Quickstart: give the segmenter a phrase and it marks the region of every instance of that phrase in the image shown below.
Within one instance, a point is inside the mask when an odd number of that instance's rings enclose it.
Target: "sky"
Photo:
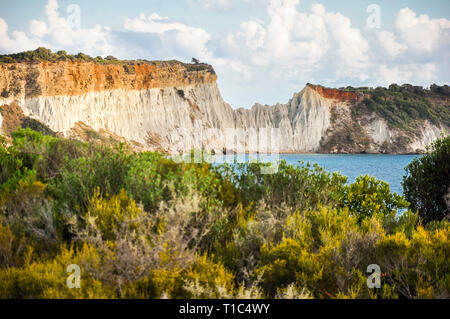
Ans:
[[[361,86],[387,86],[392,83],[421,85],[427,87],[431,84],[450,84],[450,1],[446,0],[324,0],[320,1],[308,0],[132,0],[122,1],[100,0],[22,0],[8,1],[0,0],[0,54],[6,54],[32,50],[44,45],[54,51],[63,50],[73,54],[81,52],[94,56],[112,55],[124,59],[168,60],[173,58],[187,63],[194,57],[213,65],[218,75],[218,83],[224,99],[233,107],[250,107],[255,103],[267,104],[286,103],[294,93],[302,90],[307,82],[332,87]]]

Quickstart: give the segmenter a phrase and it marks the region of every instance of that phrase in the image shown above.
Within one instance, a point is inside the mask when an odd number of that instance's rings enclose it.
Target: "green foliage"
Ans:
[[[170,161],[163,158],[161,155],[152,153],[147,153],[143,154],[140,154],[132,163],[125,177],[125,187],[135,200],[143,204],[145,209],[148,210],[153,211],[157,209],[161,201],[170,199],[171,193],[170,195],[169,186],[165,181],[176,181],[173,186],[175,187],[180,185],[179,180],[181,176],[181,167]]]
[[[94,218],[97,226],[103,236],[103,240],[116,241],[116,233],[124,222],[137,219],[142,212],[142,210],[138,207],[134,201],[130,200],[125,191],[121,190],[119,194],[108,198],[103,198],[99,192],[98,188],[90,200],[88,207],[87,218]]]
[[[82,266],[88,263],[95,264],[99,262],[99,256],[97,252],[89,246],[85,245],[78,251],[72,249],[62,249],[61,253],[51,260],[42,260],[28,263],[22,267],[9,268],[0,272],[0,299],[108,299],[115,298],[116,296],[112,288],[89,276],[89,274],[82,271],[81,275],[83,279],[81,289],[70,289],[65,282],[68,276],[67,269],[67,265],[76,264]]]
[[[21,127],[25,129],[29,128],[34,131],[40,132],[44,135],[49,135],[55,137],[56,137],[56,133],[53,131],[48,127],[39,121],[36,120],[28,117],[23,121],[22,120]]]
[[[383,236],[377,245],[377,259],[380,266],[386,273],[386,280],[391,286],[395,286],[398,294],[406,298],[442,298],[446,299],[450,297],[450,277],[448,273],[448,262],[450,254],[450,233],[448,228],[431,232],[427,231],[423,227],[418,227],[411,238],[407,238],[404,233],[398,233],[388,236]]]
[[[221,165],[178,163],[160,153],[133,153],[124,144],[111,148],[50,136],[28,129],[18,129],[9,145],[4,138],[0,142],[0,298],[334,298],[448,298],[450,289],[448,271],[450,227],[448,221],[435,221],[422,228],[417,213],[407,210],[408,204],[403,197],[391,192],[387,184],[367,176],[359,177],[355,183],[347,184],[346,178],[336,173],[330,174],[319,167],[301,163],[297,168],[282,161],[274,174],[261,174],[267,164],[257,163]],[[379,264],[383,272],[382,290],[369,290],[366,283],[366,269],[369,264]],[[433,165],[447,156],[448,142],[440,141],[435,146],[436,152],[425,156],[423,166],[445,168],[445,164]],[[82,272],[81,289],[68,289],[66,268],[72,264],[80,265]],[[427,183],[443,184],[442,180],[426,179]]]
[[[366,221],[362,226],[358,225],[357,219],[350,217],[345,210],[332,210],[323,208],[316,212],[294,215],[287,225],[286,237],[277,245],[266,245],[262,247],[261,263],[256,272],[262,279],[262,286],[269,297],[273,297],[279,288],[292,285],[298,289],[305,288],[319,298],[384,298],[389,297],[418,298],[448,298],[449,294],[448,258],[450,254],[449,235],[449,227],[432,232],[420,227],[414,230],[410,238],[403,232],[387,235],[382,228],[382,220],[376,217]],[[367,288],[365,275],[366,267],[371,264],[379,264],[383,272],[383,289],[374,291]]]
[[[449,94],[448,86],[442,86],[432,85],[429,90],[407,84],[400,86],[393,84],[388,89],[380,87],[374,88],[347,88],[347,90],[358,92],[364,94],[364,100],[363,104],[368,110],[377,114],[386,120],[390,126],[414,133],[420,132],[417,122],[419,120],[427,120],[434,124],[439,125],[439,121],[447,126],[450,126],[450,115],[449,106],[447,101]],[[435,99],[442,100],[442,103],[431,103]]]
[[[32,182],[22,182],[22,180],[14,191],[2,191],[0,194],[3,203],[0,207],[1,220],[10,228],[15,237],[35,242],[34,249],[43,254],[52,252],[58,243],[58,235],[55,228],[53,216],[52,203],[44,194],[46,186],[38,181]]]
[[[132,155],[119,145],[114,150],[107,147],[101,147],[88,150],[88,156],[76,156],[73,158],[67,158],[63,166],[58,173],[58,178],[52,180],[49,186],[49,192],[59,201],[60,205],[69,209],[74,209],[79,212],[85,209],[88,201],[98,187],[103,194],[117,194],[124,188],[125,184],[124,180],[130,166]]]
[[[29,258],[32,253],[32,248],[27,244],[25,239],[14,235],[9,226],[4,225],[0,222],[0,272],[4,269],[12,267],[17,267],[23,265]]]
[[[441,220],[449,214],[450,200],[450,137],[448,136],[438,140],[429,147],[427,154],[422,157],[416,159],[406,167],[406,174],[403,180],[403,186],[406,199],[411,203],[411,209],[418,212],[424,223]]]
[[[377,239],[382,232],[379,221],[374,219],[362,227],[358,225],[357,219],[348,215],[348,210],[332,209],[323,207],[316,211],[297,213],[289,218],[286,224],[286,233],[282,241],[276,245],[265,245],[262,249],[261,265],[255,272],[262,275],[262,284],[268,296],[274,296],[279,288],[287,287],[292,284],[298,289],[305,288],[319,298],[333,298],[345,296],[367,298],[370,294],[362,274],[366,273],[364,268],[373,261],[371,252]]]
[[[186,68],[188,72],[205,71],[214,74],[216,74],[212,66],[204,63],[196,63],[192,64],[184,63],[175,60],[167,61],[128,60],[120,60],[110,55],[104,58],[99,56],[95,58],[81,52],[74,55],[69,54],[65,51],[59,51],[55,53],[50,50],[43,47],[40,47],[33,51],[27,51],[14,54],[4,55],[0,55],[0,64],[4,63],[8,64],[28,62],[44,61],[51,62],[65,61],[78,62],[89,62],[104,65],[122,65],[127,74],[135,74],[135,64],[169,65],[180,64]],[[3,95],[9,95],[9,92],[1,92],[3,97],[8,97]]]
[[[439,86],[435,84],[434,84],[430,86],[430,90],[435,93],[442,94],[440,95],[449,96],[450,94],[450,87],[447,85]]]
[[[36,178],[36,172],[33,168],[33,164],[31,162],[35,156],[35,155],[21,153],[19,149],[16,145],[12,147],[7,148],[3,142],[0,146],[0,191],[10,191],[16,188],[20,181],[26,181],[33,182]],[[20,144],[21,132],[25,132],[22,130],[18,130],[17,135]],[[33,131],[28,131],[32,136],[36,137]],[[2,196],[0,196],[0,204],[1,200]]]
[[[306,164],[302,163],[298,166],[289,165],[283,160],[279,163],[278,170],[273,174],[263,174],[261,173],[266,164],[256,163],[225,165],[218,169],[226,178],[232,182],[235,187],[241,191],[244,206],[264,200],[273,207],[278,207],[282,205],[286,205],[295,209],[304,209],[317,207],[319,203],[332,205],[336,203],[341,192],[346,182],[346,177],[340,175],[336,173],[330,174],[316,164],[313,168],[309,163]]]
[[[131,286],[126,287],[124,294],[125,298],[161,298],[163,297],[177,299],[186,299],[190,298],[197,299],[215,299],[232,295],[235,286],[234,277],[230,272],[226,270],[222,264],[213,262],[206,256],[197,257],[192,265],[183,269],[178,267],[171,270],[155,270],[148,276]]]
[[[382,214],[384,217],[392,213],[397,214],[400,210],[408,208],[409,204],[403,197],[395,193],[391,193],[389,185],[387,183],[366,175],[366,176],[357,177],[356,182],[344,187],[344,190],[341,202],[342,207],[349,207],[350,212],[354,212],[360,221],[363,219],[372,217],[375,214]]]

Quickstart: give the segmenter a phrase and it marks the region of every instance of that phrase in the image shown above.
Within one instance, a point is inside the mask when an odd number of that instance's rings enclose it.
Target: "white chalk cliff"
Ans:
[[[185,151],[200,147],[221,152],[227,148],[226,135],[229,129],[242,128],[243,136],[237,136],[237,144],[233,151],[258,152],[258,143],[244,135],[264,129],[279,128],[276,140],[279,152],[342,152],[338,144],[324,149],[324,144],[343,124],[352,122],[351,109],[362,98],[354,93],[324,88],[320,86],[308,85],[287,103],[271,106],[256,104],[250,109],[234,109],[223,100],[216,82],[216,75],[211,67],[206,65],[189,65],[176,62],[150,63],[136,63],[126,68],[121,65],[100,65],[84,62],[38,62],[0,65],[0,92],[4,92],[0,98],[0,131],[6,119],[6,108],[13,104],[19,105],[25,116],[38,120],[54,131],[71,137],[81,125],[97,131],[104,130],[150,150],[154,149],[172,152]],[[394,143],[404,132],[390,128],[382,118],[372,115],[361,120],[364,136],[369,142],[354,148],[358,152],[379,152],[388,145]],[[400,154],[424,149],[426,145],[435,140],[446,128],[425,122],[419,136],[412,136],[407,143],[396,149]]]

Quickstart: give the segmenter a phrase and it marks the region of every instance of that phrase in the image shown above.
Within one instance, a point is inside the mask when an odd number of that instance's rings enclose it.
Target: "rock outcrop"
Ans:
[[[259,133],[263,129],[278,128],[278,135],[276,140],[279,152],[313,152],[344,153],[361,152],[376,153],[380,152],[411,153],[423,150],[428,143],[436,139],[448,127],[424,122],[420,133],[413,136],[401,130],[389,127],[383,118],[374,114],[365,114],[356,120],[351,109],[357,107],[363,98],[360,94],[342,90],[331,89],[309,84],[286,104],[270,106],[257,104],[250,109],[234,109],[223,100],[216,82],[217,77],[212,67],[202,64],[184,64],[176,61],[166,62],[144,62],[101,64],[90,62],[61,61],[57,62],[31,62],[4,64],[0,65],[0,128],[7,134],[24,119],[13,119],[19,106],[25,117],[40,121],[54,131],[69,137],[84,139],[88,130],[100,132],[105,136],[127,140],[138,148],[174,152],[185,151],[195,148],[204,148],[220,152],[226,149],[228,129],[238,129],[234,151],[249,152],[259,152],[258,143],[249,138],[251,132]],[[353,141],[346,141],[349,135]]]

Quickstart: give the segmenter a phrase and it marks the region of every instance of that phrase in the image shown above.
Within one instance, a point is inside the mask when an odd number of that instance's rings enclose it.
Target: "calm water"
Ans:
[[[348,182],[354,182],[357,176],[364,175],[368,175],[373,176],[390,184],[391,190],[400,194],[403,193],[401,182],[405,172],[405,167],[415,158],[419,157],[419,155],[333,155],[311,154],[287,154],[280,155],[280,159],[285,159],[289,164],[298,165],[299,161],[309,162],[312,164],[316,163],[323,167],[330,172],[337,172],[348,177]],[[248,159],[247,155],[237,155],[237,159],[241,160]],[[232,162],[235,157],[231,155],[226,157],[226,162]],[[265,157],[270,159],[270,157]]]

